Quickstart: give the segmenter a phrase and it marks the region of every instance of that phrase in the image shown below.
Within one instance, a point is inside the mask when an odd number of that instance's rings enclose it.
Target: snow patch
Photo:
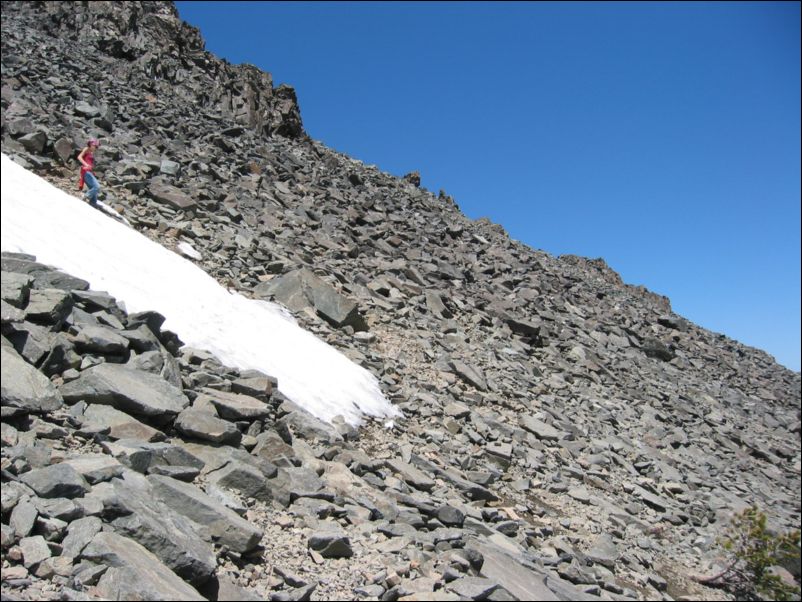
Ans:
[[[62,191],[14,162],[2,154],[2,250],[35,255],[39,262],[53,266],[89,282],[93,290],[106,291],[124,303],[130,313],[154,309],[166,317],[164,328],[173,331],[188,345],[211,352],[226,364],[241,369],[257,369],[278,379],[279,390],[294,402],[327,423],[340,414],[350,425],[358,425],[365,415],[380,418],[399,416],[400,412],[382,395],[377,379],[337,350],[298,326],[285,309],[275,304],[249,299],[228,291],[193,263]]]

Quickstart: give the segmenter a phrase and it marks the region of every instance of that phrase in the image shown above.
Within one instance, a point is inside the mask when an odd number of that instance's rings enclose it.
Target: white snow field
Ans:
[[[89,282],[93,290],[106,291],[123,303],[129,313],[153,309],[166,317],[164,328],[175,332],[186,345],[211,352],[227,365],[243,369],[256,369],[277,378],[280,391],[297,404],[327,423],[339,414],[351,425],[361,424],[364,415],[380,418],[397,416],[401,413],[384,397],[374,376],[341,353],[299,326],[285,310],[276,304],[250,299],[228,291],[193,263],[59,189],[14,162],[2,154],[2,220],[0,224],[3,251],[28,253],[35,256],[38,262],[53,266]]]

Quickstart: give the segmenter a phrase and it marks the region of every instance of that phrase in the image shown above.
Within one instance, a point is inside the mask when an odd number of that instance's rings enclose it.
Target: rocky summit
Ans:
[[[185,347],[156,311],[128,314],[119,300],[22,252],[2,257],[2,599],[305,600],[713,600],[733,597],[695,579],[721,571],[724,561],[716,541],[737,511],[759,505],[776,531],[800,527],[800,378],[765,353],[699,327],[672,312],[669,299],[623,281],[602,259],[550,255],[515,241],[497,224],[465,217],[451,196],[422,189],[418,173],[398,178],[336,152],[306,135],[294,91],[253,66],[229,64],[207,52],[199,32],[181,21],[168,2],[4,2],[2,13],[2,150],[17,162],[77,197],[78,153],[89,136],[103,140],[97,169],[105,200],[145,235],[186,256],[225,286],[247,296],[283,302],[303,326],[373,373],[404,417],[389,424],[367,420],[358,428],[339,420],[323,423],[286,399],[274,376],[227,367],[205,350]],[[799,581],[799,564],[776,569],[784,578]]]

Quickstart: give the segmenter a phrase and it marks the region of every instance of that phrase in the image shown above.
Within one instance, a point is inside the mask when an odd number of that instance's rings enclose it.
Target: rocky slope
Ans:
[[[109,296],[18,255],[3,258],[3,503],[2,507],[3,595],[24,598],[264,599],[724,599],[728,594],[695,584],[690,577],[717,567],[715,541],[734,512],[755,503],[767,512],[775,528],[798,528],[800,508],[800,378],[760,351],[698,327],[672,312],[668,299],[626,284],[600,259],[547,255],[510,239],[499,225],[466,219],[450,196],[422,190],[414,173],[399,179],[333,151],[304,134],[294,92],[253,67],[228,65],[205,51],[198,31],[180,21],[171,3],[10,3],[2,11],[2,151],[67,190],[75,190],[78,150],[88,135],[102,138],[98,171],[107,199],[142,232],[173,249],[186,242],[200,255],[196,262],[221,282],[248,295],[282,301],[311,330],[378,376],[385,392],[406,414],[391,430],[377,423],[323,425],[282,398],[280,381],[227,368],[201,350],[184,349],[154,314],[127,316]]]

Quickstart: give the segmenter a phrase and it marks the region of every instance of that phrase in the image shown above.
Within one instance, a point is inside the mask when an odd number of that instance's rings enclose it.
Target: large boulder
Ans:
[[[104,564],[110,567],[102,576],[96,587],[99,594],[107,599],[118,600],[206,600],[201,595],[166,566],[152,553],[134,540],[110,532],[101,532],[83,549],[82,558]]]
[[[110,405],[124,412],[136,415],[169,419],[179,414],[190,402],[183,392],[157,375],[137,370],[124,366],[104,363],[93,367],[83,372],[79,378],[62,386],[61,392],[68,403],[80,401]]]
[[[156,201],[180,210],[190,209],[196,206],[196,202],[188,195],[179,189],[163,182],[155,181],[150,184],[149,190],[150,196]]]
[[[249,552],[259,544],[262,534],[260,530],[194,486],[171,478],[157,475],[150,475],[148,479],[153,487],[154,495],[168,506],[201,526],[204,534],[217,543],[224,545],[239,553]]]
[[[319,316],[336,327],[341,328],[350,326],[356,331],[364,331],[368,329],[365,320],[360,314],[356,303],[338,292],[335,288],[318,277],[308,269],[302,268],[258,286],[254,289],[254,293],[260,296],[271,296],[277,301],[293,311],[299,312],[309,308],[313,309]]]

